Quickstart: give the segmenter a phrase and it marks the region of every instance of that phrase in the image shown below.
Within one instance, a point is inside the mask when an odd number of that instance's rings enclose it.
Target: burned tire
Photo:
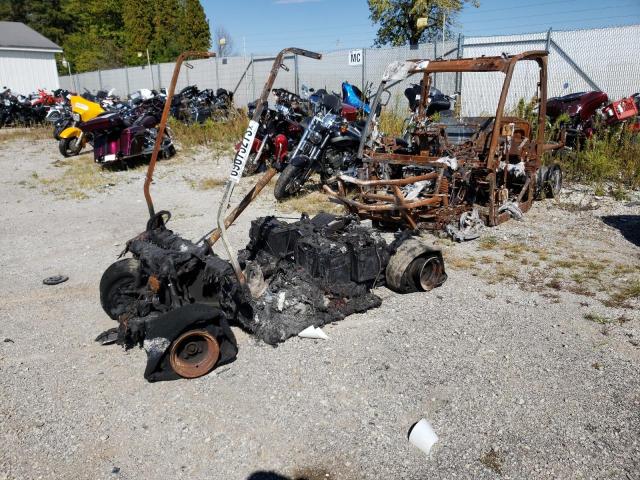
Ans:
[[[61,154],[65,157],[69,157],[78,155],[82,149],[82,145],[78,141],[78,137],[72,137],[68,138],[64,138],[59,141],[59,150]]]
[[[216,338],[209,331],[202,329],[186,331],[171,343],[169,354],[169,362],[171,367],[175,373],[184,378],[196,378],[207,374],[214,368],[220,357],[220,347]]]
[[[553,165],[549,170],[546,177],[545,186],[545,194],[550,198],[558,198],[562,189],[563,175],[562,171],[559,165]]]
[[[119,316],[128,311],[131,305],[137,298],[137,292],[136,287],[138,283],[140,265],[138,260],[131,258],[126,258],[113,263],[104,273],[101,279],[99,288],[101,305],[104,311],[112,319],[117,320]]]
[[[543,166],[538,169],[536,180],[536,193],[535,198],[539,200],[547,198],[558,198],[562,189],[563,175],[560,165],[555,164],[549,167]]]
[[[274,196],[278,201],[282,200],[299,192],[303,187],[306,175],[307,174],[306,169],[298,167],[294,165],[288,165],[279,176],[274,189]]]
[[[440,251],[432,249],[416,239],[410,239],[405,241],[391,257],[386,269],[386,275],[387,285],[393,290],[399,293],[410,293],[420,291],[428,291],[444,283],[447,277],[444,266],[444,262]]]

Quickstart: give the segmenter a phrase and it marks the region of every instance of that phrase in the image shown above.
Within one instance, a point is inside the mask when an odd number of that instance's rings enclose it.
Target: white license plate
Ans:
[[[117,160],[116,159],[116,155],[114,154],[108,154],[103,157],[103,162],[108,162]]]

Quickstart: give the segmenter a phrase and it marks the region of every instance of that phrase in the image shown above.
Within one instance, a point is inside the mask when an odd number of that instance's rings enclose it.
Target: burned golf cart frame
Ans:
[[[351,212],[384,224],[403,224],[412,229],[440,230],[475,208],[485,225],[494,226],[508,220],[514,212],[499,207],[510,201],[521,213],[529,210],[540,186],[537,176],[544,153],[560,148],[562,144],[545,144],[545,126],[547,90],[547,51],[528,51],[515,55],[445,60],[409,60],[405,62],[395,62],[387,67],[372,104],[358,152],[364,166],[360,179],[341,175],[337,179],[337,191],[324,185],[325,192],[335,201],[342,204]],[[425,120],[432,73],[501,72],[505,74],[492,128],[488,131],[489,123],[469,140],[460,145],[449,145],[444,128],[435,121],[428,124],[429,131],[434,131],[448,152],[454,152],[459,168],[451,176],[449,166],[441,160],[444,155],[433,155],[421,148],[417,154],[398,153],[397,143],[389,139],[377,139],[377,119],[384,94],[390,96],[388,89],[412,75],[422,74],[422,91],[417,117]],[[536,139],[529,139],[534,127],[525,120],[503,114],[515,66],[522,61],[535,61],[539,68],[537,104],[538,114]],[[512,155],[522,160],[526,177],[517,191],[507,191],[507,169],[504,165],[499,169],[501,162],[508,162]],[[425,169],[424,174],[400,178],[389,178],[380,174],[382,165],[388,172],[389,166],[413,166]],[[408,199],[400,188],[425,181],[434,187],[431,192],[414,199]],[[463,185],[470,182],[482,193],[483,201],[478,203],[454,196],[452,192],[464,190]],[[350,185],[356,189],[357,194],[348,193]]]
[[[271,166],[238,204],[223,221],[223,216],[227,209],[233,190],[242,177],[243,171],[259,126],[259,122],[263,111],[267,105],[267,100],[280,69],[284,67],[283,61],[288,54],[299,55],[318,60],[322,58],[322,54],[298,48],[290,47],[282,50],[275,56],[273,64],[242,140],[241,147],[234,159],[231,174],[225,184],[224,194],[219,206],[217,216],[217,227],[200,239],[197,243],[205,241],[212,247],[218,239],[222,238],[225,250],[236,275],[241,284],[245,282],[244,275],[228,241],[226,234],[226,230],[257,196],[278,171]],[[158,138],[162,138],[165,130],[177,81],[182,63],[189,57],[204,58],[214,57],[216,53],[187,51],[181,54],[177,59],[159,127]],[[155,216],[155,209],[150,192],[150,186],[153,181],[153,174],[161,147],[161,142],[156,141],[147,172],[144,188],[144,194],[151,219]]]
[[[383,284],[399,293],[427,291],[440,286],[447,278],[441,252],[411,235],[400,234],[390,243],[354,217],[321,213],[312,218],[303,214],[298,222],[288,223],[271,216],[252,220],[248,245],[235,256],[226,237],[226,229],[250,204],[277,171],[271,167],[223,221],[234,187],[239,182],[257,130],[257,124],[285,55],[291,53],[319,59],[321,55],[290,47],[275,57],[273,66],[233,164],[217,214],[218,227],[194,243],[166,227],[171,214],[164,210],[156,212],[150,189],[161,146],[157,143],[147,173],[144,190],[150,217],[144,231],[127,241],[120,257],[130,253],[131,257],[118,259],[106,269],[100,281],[100,299],[104,312],[119,325],[100,334],[96,340],[104,344],[117,343],[126,348],[143,347],[147,353],[146,380],[155,381],[201,377],[217,366],[232,362],[237,356],[238,346],[230,324],[240,326],[266,342],[274,345],[312,326],[321,326],[379,306],[382,300],[370,290]],[[189,57],[211,57],[209,53],[186,52],[178,58],[163,112],[159,136],[163,134],[181,65]],[[219,238],[223,239],[229,261],[217,256],[211,247]]]

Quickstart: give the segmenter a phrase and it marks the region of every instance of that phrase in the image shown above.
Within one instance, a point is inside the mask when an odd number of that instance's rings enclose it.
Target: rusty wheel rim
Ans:
[[[419,283],[424,291],[428,291],[437,286],[442,274],[442,265],[438,258],[434,257],[428,257],[419,270],[418,277]]]
[[[216,339],[207,330],[192,330],[184,333],[173,342],[170,349],[169,358],[172,369],[180,376],[186,378],[196,378],[206,374],[214,367],[219,358],[220,352],[219,345]]]

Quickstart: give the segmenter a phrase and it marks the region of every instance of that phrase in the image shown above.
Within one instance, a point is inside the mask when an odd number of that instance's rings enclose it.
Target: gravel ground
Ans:
[[[539,202],[522,222],[512,221],[485,232],[481,240],[457,246],[441,239],[450,279],[437,291],[400,296],[381,288],[382,307],[326,327],[330,341],[292,339],[274,349],[237,330],[240,352],[236,362],[200,379],[148,384],[142,375],[146,359],[144,351],[98,346],[92,338],[113,324],[99,307],[98,283],[103,270],[115,260],[125,241],[143,230],[147,213],[142,195],[143,169],[104,174],[95,189],[70,188],[66,193],[55,190],[71,167],[52,164],[60,156],[52,140],[5,140],[0,135],[0,151],[3,218],[0,235],[0,479],[153,479],[164,478],[251,479],[283,478],[263,472],[276,472],[286,478],[405,479],[640,478],[640,322],[637,299],[625,298],[621,289],[640,275],[639,206],[595,197],[576,187],[560,200]],[[225,177],[229,160],[184,154],[160,164],[153,192],[157,207],[173,211],[172,228],[187,237],[197,237],[211,227],[222,188],[194,190],[193,179]],[[441,439],[428,457],[406,442],[407,428],[422,417],[429,420]],[[230,231],[237,248],[246,243],[250,219],[280,210],[267,191]],[[69,282],[53,287],[41,284],[44,277],[60,273],[70,276]]]

